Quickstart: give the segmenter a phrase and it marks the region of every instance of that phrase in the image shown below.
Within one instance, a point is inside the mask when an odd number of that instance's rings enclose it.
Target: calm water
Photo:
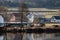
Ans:
[[[50,34],[46,33],[37,34],[35,33],[8,33],[4,34],[0,34],[0,40],[60,40],[60,33],[48,33]]]

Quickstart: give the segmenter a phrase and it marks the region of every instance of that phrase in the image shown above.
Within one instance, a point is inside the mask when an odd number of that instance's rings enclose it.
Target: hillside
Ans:
[[[28,6],[26,7],[38,8],[55,8],[53,7],[57,8],[60,7],[60,0],[24,0],[24,3]],[[4,5],[3,6],[13,7],[17,7],[21,5],[20,2],[21,4],[21,0],[19,1],[20,0],[15,1],[17,0],[6,1],[8,0],[2,1],[4,0],[0,1],[0,6]]]

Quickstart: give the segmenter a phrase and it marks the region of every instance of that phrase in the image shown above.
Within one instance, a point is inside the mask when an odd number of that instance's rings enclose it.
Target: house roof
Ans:
[[[60,20],[60,16],[53,16],[54,18]]]

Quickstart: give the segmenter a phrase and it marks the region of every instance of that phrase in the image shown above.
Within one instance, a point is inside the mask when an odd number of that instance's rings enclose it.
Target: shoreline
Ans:
[[[60,33],[60,29],[57,29],[55,28],[56,29],[52,28],[54,29],[48,28],[44,29],[40,28],[37,28],[33,29],[17,29],[19,30],[15,29],[9,30],[4,29],[6,30],[0,29],[0,33],[4,33],[8,32],[17,33],[15,32],[23,33],[21,32],[26,33]]]

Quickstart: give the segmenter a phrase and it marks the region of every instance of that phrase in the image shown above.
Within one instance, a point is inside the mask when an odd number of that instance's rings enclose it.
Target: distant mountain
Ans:
[[[60,0],[24,0],[24,2],[27,6],[28,7],[41,8],[51,8],[54,7],[52,8],[56,7],[60,7]],[[0,0],[0,7],[2,5],[10,7],[18,7],[20,5],[22,4],[20,4],[22,0],[1,0],[3,1]]]

